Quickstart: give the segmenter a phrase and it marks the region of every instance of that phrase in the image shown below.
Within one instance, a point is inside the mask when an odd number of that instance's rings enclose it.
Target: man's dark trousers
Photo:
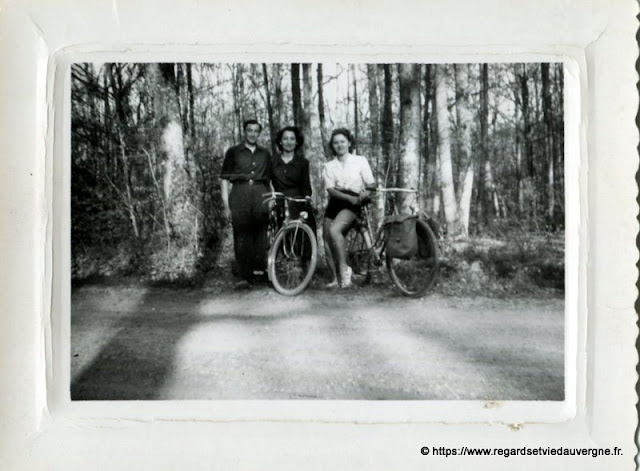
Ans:
[[[257,270],[266,271],[266,260],[268,248],[267,232],[268,220],[268,210],[267,205],[263,203],[264,196],[269,190],[265,183],[255,182],[239,182],[233,184],[229,199],[230,208],[232,213],[232,221],[234,240],[234,249],[240,277],[248,281],[252,280],[253,272]]]

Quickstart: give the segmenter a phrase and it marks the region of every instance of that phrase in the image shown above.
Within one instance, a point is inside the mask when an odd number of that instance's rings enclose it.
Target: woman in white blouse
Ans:
[[[347,264],[347,256],[344,236],[351,227],[359,214],[361,205],[369,200],[370,190],[375,189],[375,181],[370,167],[366,157],[356,155],[352,153],[355,141],[349,130],[342,128],[333,131],[330,141],[330,147],[336,158],[324,164],[324,183],[329,195],[329,202],[325,212],[323,231],[327,261],[332,271],[333,279],[327,287],[347,287],[351,285],[352,270]]]

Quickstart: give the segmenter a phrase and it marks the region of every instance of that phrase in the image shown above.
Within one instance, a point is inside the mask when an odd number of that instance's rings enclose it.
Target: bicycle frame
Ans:
[[[365,239],[365,243],[373,256],[374,256],[374,263],[377,264],[383,260],[383,256],[386,246],[386,242],[384,239],[384,233],[383,226],[380,227],[375,234],[375,239],[373,239],[373,234],[370,210],[368,205],[364,205],[362,208],[362,214],[356,223],[356,230],[360,229],[362,232]],[[384,194],[385,193],[417,193],[417,190],[401,188],[377,188],[373,191]],[[397,214],[397,207],[394,207],[394,214]],[[382,206],[386,207],[386,198]]]
[[[280,228],[275,237],[277,238],[278,234],[287,230],[292,227],[296,228],[295,229],[294,236],[296,235],[298,230],[301,230],[301,226],[306,223],[300,220],[293,220],[287,222]],[[292,255],[291,250],[294,248],[285,246],[285,253],[287,256]]]
[[[370,208],[366,204],[362,209],[360,217],[356,221],[355,226],[348,235],[349,245],[347,249],[349,262],[354,272],[370,278],[374,270],[385,265],[395,290],[406,296],[417,297],[423,296],[436,280],[439,263],[438,258],[437,238],[429,226],[427,217],[415,209],[410,212],[418,217],[417,224],[424,224],[416,227],[416,232],[422,244],[423,250],[428,246],[431,253],[430,257],[425,258],[421,256],[417,258],[389,257],[386,251],[386,233],[384,223],[378,230],[374,240]],[[377,189],[381,192],[416,192],[418,191],[398,188]],[[393,209],[394,216],[398,214],[396,204]],[[387,208],[386,199],[382,205]]]
[[[370,253],[373,258],[374,264],[379,265],[383,257],[384,250],[387,242],[384,239],[384,232],[382,227],[379,228],[376,234],[375,241],[373,238],[373,231],[371,225],[371,217],[368,205],[362,206],[362,215],[356,222],[354,229],[358,230],[362,233],[366,247],[369,249]]]
[[[290,197],[278,192],[262,194],[265,199],[263,203],[267,203],[271,202],[275,203],[279,200],[284,201],[284,206],[283,210],[284,214],[282,223],[279,223],[278,218],[279,214],[275,210],[275,204],[271,209],[269,217],[272,224],[279,225],[279,229],[269,236],[269,248],[268,267],[267,271],[269,280],[271,281],[271,265],[275,262],[271,253],[271,248],[279,235],[293,227],[295,230],[294,235],[299,230],[304,230],[303,225],[311,230],[306,221],[306,211],[301,211],[300,216],[296,219],[291,219],[289,204],[293,202],[296,203],[310,203],[310,197],[298,198]],[[295,249],[293,246],[289,247],[285,245],[283,248],[287,256],[294,254],[291,251]]]
[[[289,197],[279,192],[270,192],[262,195],[264,199],[262,204],[273,202],[274,204],[270,211],[269,216],[270,222],[273,222],[279,226],[277,231],[273,235],[273,239],[281,229],[290,222],[297,222],[306,223],[305,211],[301,211],[299,219],[291,220],[289,205],[291,202],[298,203],[310,203],[310,197],[299,198]],[[279,200],[284,202],[282,222],[277,221],[279,215],[274,211],[275,203]]]

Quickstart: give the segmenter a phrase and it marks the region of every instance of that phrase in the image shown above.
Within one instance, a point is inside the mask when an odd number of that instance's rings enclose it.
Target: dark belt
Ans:
[[[263,180],[257,180],[249,179],[247,180],[238,180],[233,183],[236,185],[243,184],[247,184],[251,185],[258,184],[266,185],[267,183],[267,181]]]

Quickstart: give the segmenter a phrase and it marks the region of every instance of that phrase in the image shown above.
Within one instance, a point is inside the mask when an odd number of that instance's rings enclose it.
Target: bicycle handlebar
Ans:
[[[377,188],[371,191],[384,192],[395,192],[399,193],[403,192],[408,193],[418,193],[418,189],[397,188],[379,188],[381,187]]]
[[[308,195],[302,198],[290,197],[281,192],[270,192],[262,194],[262,196],[264,199],[263,204],[271,200],[280,198],[292,202],[306,203],[311,201],[311,199]],[[370,191],[385,193],[418,193],[418,189],[406,188],[396,188],[398,187],[386,188],[379,187],[374,189]]]
[[[272,199],[277,199],[279,198],[287,200],[287,201],[304,203],[305,202],[310,202],[311,198],[308,196],[301,198],[291,197],[287,196],[283,193],[279,192],[268,192],[270,193],[265,193],[261,196],[264,198],[264,203]]]

